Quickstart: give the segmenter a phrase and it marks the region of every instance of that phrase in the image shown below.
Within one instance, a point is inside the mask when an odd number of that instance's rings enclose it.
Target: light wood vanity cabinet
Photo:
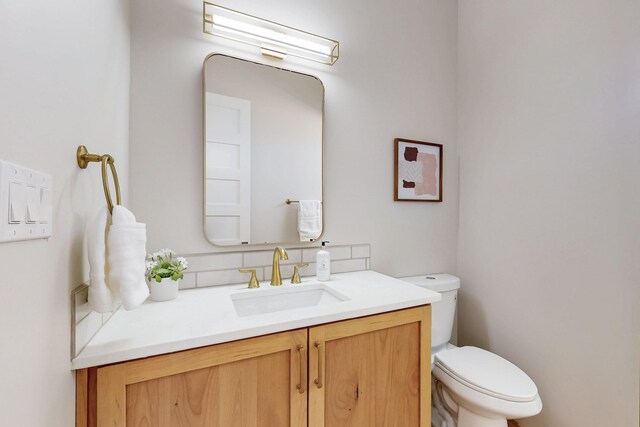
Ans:
[[[200,348],[78,371],[77,376],[77,426],[177,427],[292,426],[403,426],[430,426],[430,305],[408,309]]]
[[[329,426],[396,426],[400,427],[419,426],[430,426],[430,305],[309,328],[310,357],[309,414],[308,425],[312,427]],[[318,388],[317,379],[320,378],[322,387]]]

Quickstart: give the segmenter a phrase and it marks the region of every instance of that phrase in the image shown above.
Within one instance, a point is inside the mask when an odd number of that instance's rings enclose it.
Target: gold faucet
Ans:
[[[271,286],[278,286],[282,285],[282,280],[280,270],[280,265],[279,263],[280,259],[288,260],[288,255],[285,249],[281,247],[277,247],[274,249],[273,262],[272,269]]]

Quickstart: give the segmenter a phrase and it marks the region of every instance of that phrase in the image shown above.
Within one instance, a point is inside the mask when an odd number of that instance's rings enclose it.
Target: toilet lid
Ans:
[[[520,369],[515,365],[495,354],[475,347],[466,346],[438,353],[435,357],[435,365],[460,382],[478,391],[502,399],[517,402],[528,402],[534,400],[538,393],[535,383]]]

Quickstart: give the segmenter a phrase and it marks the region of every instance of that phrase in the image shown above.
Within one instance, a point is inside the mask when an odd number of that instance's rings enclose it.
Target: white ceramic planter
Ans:
[[[174,299],[178,296],[179,284],[179,280],[177,281],[172,280],[169,278],[163,278],[160,283],[156,282],[155,280],[149,281],[150,297],[151,301],[166,301]]]

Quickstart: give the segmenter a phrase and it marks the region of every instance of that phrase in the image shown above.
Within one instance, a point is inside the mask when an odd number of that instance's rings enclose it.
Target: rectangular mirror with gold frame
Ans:
[[[219,54],[211,54],[205,59],[203,71],[204,133],[204,225],[206,238],[215,245],[287,244],[314,241],[321,237],[323,225],[323,159],[324,87],[318,77]],[[300,226],[297,218],[301,199],[306,210]],[[318,218],[308,211],[310,206],[318,209]],[[313,220],[305,223],[304,218]]]

